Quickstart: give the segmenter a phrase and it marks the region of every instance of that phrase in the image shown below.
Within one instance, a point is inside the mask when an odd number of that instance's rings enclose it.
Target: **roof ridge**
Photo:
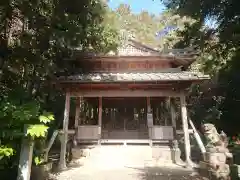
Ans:
[[[132,39],[127,40],[135,44],[136,45],[151,51],[154,52],[159,53],[161,52],[147,45],[133,39]]]

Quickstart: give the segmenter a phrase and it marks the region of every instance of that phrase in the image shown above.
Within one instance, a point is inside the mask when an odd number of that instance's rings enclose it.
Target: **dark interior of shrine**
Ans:
[[[147,98],[145,97],[103,97],[102,102],[102,129],[121,129],[132,130],[142,128],[147,128]],[[170,105],[167,97],[151,97],[150,100],[151,110],[153,114],[153,121],[154,125],[165,126],[171,126],[171,120]],[[81,121],[80,121],[79,125],[98,125],[98,120],[99,116],[98,112],[99,104],[99,97],[94,97],[92,98],[84,98],[81,108],[80,117]],[[73,116],[71,121],[75,121]],[[76,113],[70,113],[73,115]]]

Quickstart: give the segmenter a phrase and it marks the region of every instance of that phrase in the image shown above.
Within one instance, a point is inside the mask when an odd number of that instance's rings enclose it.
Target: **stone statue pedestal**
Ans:
[[[199,166],[199,171],[200,175],[201,175],[208,178],[212,180],[226,180],[230,178],[230,166],[227,164],[226,163],[227,158],[225,154],[226,153],[212,152],[206,152],[204,156],[204,161],[200,161]]]
[[[208,124],[203,124],[202,128],[207,143],[206,148],[206,152],[204,155],[204,161],[200,162],[200,173],[202,176],[207,175],[209,179],[224,180],[229,180],[230,178],[230,168],[229,164],[232,164],[232,153],[229,152],[228,145],[228,140],[227,136],[223,131],[219,134],[215,126],[212,124],[206,123]]]

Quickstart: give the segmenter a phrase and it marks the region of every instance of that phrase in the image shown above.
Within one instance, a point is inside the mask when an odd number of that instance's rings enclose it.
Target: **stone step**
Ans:
[[[171,163],[172,161],[171,154],[171,150],[169,147],[165,146],[156,146],[152,147],[148,146],[134,145],[120,146],[114,145],[110,145],[108,146],[97,146],[94,148],[84,151],[88,151],[89,155],[85,158],[84,163],[85,166],[96,166],[101,167],[103,166],[107,168],[115,167],[132,166],[144,166],[148,164]],[[80,150],[80,149],[75,150],[76,152]],[[75,159],[76,157],[76,153],[74,153],[75,155]]]

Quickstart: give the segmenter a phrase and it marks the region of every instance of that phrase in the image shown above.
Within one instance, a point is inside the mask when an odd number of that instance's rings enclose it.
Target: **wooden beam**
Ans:
[[[186,164],[188,167],[192,167],[193,164],[191,160],[191,151],[190,140],[188,124],[187,114],[186,101],[185,95],[183,92],[180,97],[181,109],[181,113],[183,126],[184,136],[185,152],[186,160]]]
[[[59,166],[60,170],[62,170],[66,168],[66,150],[68,138],[68,129],[69,119],[70,103],[70,93],[68,92],[66,93],[65,106],[64,114],[63,127],[63,133],[61,137],[61,146],[60,157]]]
[[[173,87],[180,87],[184,86],[191,85],[192,82],[198,81],[202,81],[202,79],[198,80],[199,79],[191,80],[173,80],[169,79],[163,80],[151,80],[151,79],[143,81],[144,80],[138,81],[131,80],[127,81],[128,80],[122,81],[113,80],[105,81],[91,81],[89,80],[83,81],[76,79],[58,79],[58,80],[54,82],[57,82],[57,84],[62,86],[63,87],[69,87],[74,86],[78,88],[78,87],[85,88],[89,88],[89,86],[96,87],[94,88],[111,87],[116,87],[114,88],[120,87],[123,85],[133,86],[138,88],[143,86],[147,87],[151,87],[152,86],[160,88],[166,86],[167,88],[170,84]]]
[[[165,96],[172,97],[179,97],[180,95],[180,93],[176,91],[170,90],[131,90],[91,90],[93,91],[89,90],[87,91],[75,92],[71,92],[71,96],[75,96],[92,97],[167,97]]]
[[[191,126],[193,130],[193,134],[197,142],[202,154],[205,155],[206,151],[206,149],[204,145],[198,132],[193,123],[191,119],[189,119],[190,126]]]
[[[176,89],[184,89],[190,86],[194,81],[182,81],[180,82],[168,80],[163,82],[159,81],[145,82],[130,82],[132,81],[126,82],[99,82],[88,82],[86,81],[85,83],[81,82],[78,80],[66,80],[65,82],[61,81],[58,82],[59,88],[63,88],[63,89],[67,88],[73,91],[79,91],[90,90],[111,90],[127,89],[132,90],[132,89],[147,90],[151,90],[155,89],[160,90],[166,90],[175,88]]]

